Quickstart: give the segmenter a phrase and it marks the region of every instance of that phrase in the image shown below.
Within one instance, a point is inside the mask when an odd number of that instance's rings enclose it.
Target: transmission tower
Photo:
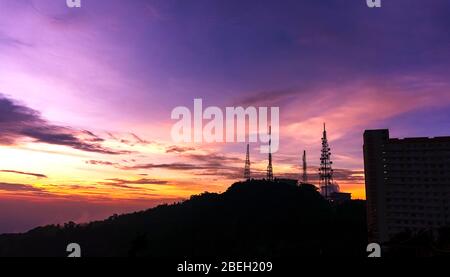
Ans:
[[[250,165],[251,167],[250,158],[250,153],[249,144],[247,144],[247,148],[246,157],[244,173],[244,179],[246,180],[250,180],[251,178],[251,172]]]
[[[267,178],[269,181],[273,181],[274,180],[273,173],[272,159],[271,144],[272,140],[271,139],[271,126],[269,126],[269,154],[268,159],[269,161],[267,169]]]
[[[320,162],[321,162],[319,170],[321,190],[323,195],[327,200],[329,197],[329,189],[333,183],[333,173],[330,148],[327,137],[327,133],[325,123],[324,128],[322,140],[322,146]]]
[[[303,172],[302,177],[302,183],[304,184],[308,183],[307,168],[306,151],[303,152],[302,165]]]

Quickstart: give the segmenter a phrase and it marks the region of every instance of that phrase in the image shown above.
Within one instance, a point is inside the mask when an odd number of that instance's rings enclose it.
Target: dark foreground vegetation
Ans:
[[[221,194],[204,193],[183,202],[171,205],[163,205],[146,211],[111,217],[107,220],[80,225],[69,223],[63,226],[55,225],[40,227],[23,234],[0,236],[0,256],[67,256],[66,247],[69,243],[78,243],[82,249],[82,256],[133,256],[156,257],[229,257],[237,258],[254,257],[272,258],[294,256],[351,256],[366,257],[367,236],[364,201],[350,201],[333,206],[317,192],[314,186],[306,185],[300,187],[281,181],[271,182],[260,180],[253,180],[232,185],[227,191]]]

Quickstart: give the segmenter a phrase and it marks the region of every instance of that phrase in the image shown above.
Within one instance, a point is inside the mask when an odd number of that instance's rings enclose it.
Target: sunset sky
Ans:
[[[82,9],[68,9],[64,0],[0,0],[0,233],[24,231],[35,226],[72,220],[80,222],[103,218],[113,214],[145,209],[160,203],[171,203],[205,191],[222,192],[232,183],[242,179],[246,147],[244,143],[210,144],[175,144],[169,135],[174,122],[170,117],[172,109],[178,106],[193,108],[194,98],[202,98],[205,106],[280,107],[280,150],[274,154],[274,173],[276,177],[299,178],[301,154],[305,148],[308,153],[310,179],[316,183],[323,122],[327,123],[337,181],[343,191],[351,192],[354,198],[364,198],[362,134],[365,129],[389,128],[393,137],[450,135],[450,0],[406,0],[384,1],[381,9],[368,9],[364,0],[265,1],[261,0],[159,0],[82,0]],[[263,176],[268,159],[258,151],[259,144],[251,144],[252,169],[255,177]]]

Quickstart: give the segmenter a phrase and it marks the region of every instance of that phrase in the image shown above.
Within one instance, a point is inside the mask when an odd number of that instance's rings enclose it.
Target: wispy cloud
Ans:
[[[121,169],[128,170],[149,169],[159,169],[178,170],[182,171],[187,170],[194,170],[205,169],[210,168],[210,167],[203,165],[198,165],[186,163],[168,163],[160,164],[150,163],[146,163],[144,164],[139,164],[131,166],[122,166]]]
[[[8,35],[0,31],[0,45],[4,45],[12,47],[33,47],[33,44],[31,44],[25,41]]]
[[[364,172],[359,170],[354,170],[337,168],[333,169],[334,175],[333,173],[333,178],[338,184],[342,182],[351,182],[360,184],[364,182]],[[294,179],[299,180],[301,176],[301,168],[294,168],[288,172],[277,172],[276,175],[277,178],[283,178]],[[318,173],[312,173],[314,172],[318,172],[317,167],[308,167],[308,181],[318,185],[320,182],[320,178]],[[265,171],[253,171],[253,178],[265,178]]]
[[[140,136],[134,133],[127,133],[123,134],[123,133],[119,134],[110,132],[106,132],[106,134],[109,138],[110,139],[122,144],[124,144],[133,147],[139,145],[146,146],[151,145],[155,145],[160,146],[160,144],[159,143],[155,141],[151,141],[144,139]]]
[[[137,135],[133,133],[131,133],[132,137],[136,140],[137,143],[142,144],[149,144],[152,142],[143,139]]]
[[[198,162],[206,163],[210,165],[224,165],[230,163],[242,162],[244,161],[240,158],[234,157],[229,155],[213,153],[209,153],[205,154],[187,154],[183,156],[191,160]]]
[[[244,96],[239,99],[234,101],[233,106],[263,106],[267,107],[282,106],[291,99],[295,99],[301,91],[298,89],[286,89],[284,90],[279,90],[265,91],[250,93]]]
[[[11,173],[15,174],[24,175],[33,176],[39,178],[49,178],[46,175],[37,173],[32,173],[20,171],[10,170],[0,170],[0,172],[7,173]]]
[[[194,147],[176,146],[170,146],[166,148],[166,153],[174,153],[178,154],[187,152],[196,150],[196,148]]]
[[[87,161],[86,160],[86,164],[95,165],[99,165],[114,166],[119,164],[117,163],[115,163],[107,161],[91,160]]]
[[[129,151],[117,150],[104,147],[100,144],[103,140],[91,132],[85,130],[79,131],[68,127],[64,127],[52,124],[41,117],[39,112],[16,102],[0,94],[0,145],[14,145],[19,144],[21,140],[27,138],[31,139],[35,142],[66,146],[82,151],[113,155],[125,154],[129,154]]]
[[[112,179],[108,179],[104,180],[107,182],[101,182],[101,184],[106,185],[122,187],[127,188],[136,189],[136,187],[128,186],[131,185],[167,185],[169,182],[165,180],[156,179],[148,178],[144,178],[133,180],[129,180],[118,178],[110,178]]]
[[[45,192],[43,189],[37,188],[31,185],[20,184],[10,183],[0,183],[0,189],[1,191],[18,192],[30,192],[34,193],[37,192],[42,193],[40,192]]]

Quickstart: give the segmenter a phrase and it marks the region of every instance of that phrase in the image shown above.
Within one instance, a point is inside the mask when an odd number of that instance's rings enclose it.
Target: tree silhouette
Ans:
[[[338,205],[332,205],[319,194],[314,186],[305,184],[299,187],[289,180],[251,180],[234,184],[223,194],[208,193],[192,196],[189,200],[171,205],[162,205],[145,211],[122,215],[115,215],[105,220],[80,225],[69,223],[63,226],[53,225],[37,228],[21,235],[0,235],[0,256],[65,256],[65,247],[70,242],[75,242],[81,245],[84,257],[95,256],[196,257],[261,257],[265,258],[295,256],[366,256],[365,250],[367,243],[366,234],[365,201],[352,201]]]

